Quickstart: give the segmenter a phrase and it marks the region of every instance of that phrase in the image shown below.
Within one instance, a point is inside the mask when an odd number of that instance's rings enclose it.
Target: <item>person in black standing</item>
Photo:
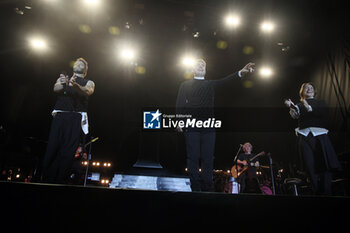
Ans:
[[[250,72],[254,72],[254,63],[248,63],[243,69],[238,72],[231,74],[224,78],[217,80],[205,80],[206,68],[206,62],[202,59],[198,59],[195,63],[193,73],[194,71],[194,79],[183,82],[180,87],[178,93],[176,105],[176,114],[190,115],[198,120],[205,120],[214,117],[214,90],[216,86],[225,84],[236,78],[241,77]],[[213,166],[215,143],[216,134],[214,128],[206,128],[190,127],[182,129],[178,127],[178,131],[181,132],[185,131],[185,136],[187,156],[187,164],[188,172],[191,183],[191,187],[192,191],[213,191]],[[201,167],[201,174],[199,171],[199,167]]]
[[[58,94],[57,100],[53,112],[52,111],[53,118],[51,126],[47,148],[43,161],[43,181],[50,183],[67,183],[71,167],[74,161],[75,152],[78,147],[81,140],[88,132],[88,120],[87,115],[88,101],[88,97],[94,93],[95,86],[94,82],[85,78],[87,74],[88,64],[86,60],[82,58],[78,58],[73,65],[73,75],[70,79],[66,74],[62,74],[61,73],[54,86],[54,92]]]
[[[285,105],[290,108],[289,113],[293,119],[298,119],[298,128],[295,129],[298,137],[298,143],[299,151],[303,159],[310,177],[312,188],[315,195],[332,195],[332,172],[341,168],[340,164],[332,144],[328,136],[327,122],[328,107],[324,100],[315,99],[316,93],[316,89],[312,83],[308,82],[309,83],[303,83],[300,89],[299,94],[301,102],[295,105],[290,99],[285,101]]]

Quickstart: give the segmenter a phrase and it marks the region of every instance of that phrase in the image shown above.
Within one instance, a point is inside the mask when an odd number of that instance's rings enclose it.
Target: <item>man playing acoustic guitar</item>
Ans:
[[[236,172],[239,184],[240,184],[240,193],[261,193],[256,173],[256,167],[260,166],[259,162],[257,158],[261,155],[265,154],[265,152],[262,152],[256,155],[252,153],[253,146],[248,142],[246,142],[243,146],[243,152],[245,152],[238,155]]]

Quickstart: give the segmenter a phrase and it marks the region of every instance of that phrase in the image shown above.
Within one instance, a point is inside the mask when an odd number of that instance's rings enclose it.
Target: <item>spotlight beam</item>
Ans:
[[[131,49],[125,49],[121,51],[121,57],[126,60],[133,60],[135,57],[135,52]]]
[[[195,59],[196,60],[194,57],[188,56],[186,56],[182,58],[182,64],[186,67],[193,67],[195,63]]]
[[[100,0],[84,0],[85,4],[91,7],[93,7],[99,4],[100,2]]]
[[[260,27],[263,32],[268,33],[273,31],[275,27],[275,24],[273,22],[269,21],[265,21],[261,23]]]
[[[236,15],[229,15],[225,18],[225,22],[228,27],[232,27],[235,28],[239,26],[241,22],[240,17]]]
[[[135,63],[138,57],[138,55],[137,51],[133,48],[129,46],[123,46],[119,48],[117,53],[121,62],[127,63],[131,63],[133,64]]]
[[[29,44],[32,49],[39,52],[40,51],[44,51],[48,49],[48,46],[46,40],[42,38],[38,37],[33,37],[28,39],[29,43]]]
[[[261,76],[261,77],[266,79],[271,77],[273,74],[274,73],[272,68],[267,66],[263,66],[265,67],[260,68],[260,72],[259,72]]]

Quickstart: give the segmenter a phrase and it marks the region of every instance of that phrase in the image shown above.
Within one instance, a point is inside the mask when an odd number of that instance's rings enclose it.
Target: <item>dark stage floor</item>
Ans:
[[[350,198],[346,197],[296,196],[277,195],[273,196],[263,195],[184,192],[156,191],[129,189],[116,189],[100,187],[89,187],[45,184],[5,182],[0,182],[1,214],[1,229],[8,229],[12,232],[149,232],[199,232],[204,231],[221,232],[225,231],[236,232],[326,232],[335,232],[348,229],[348,212],[350,205]]]

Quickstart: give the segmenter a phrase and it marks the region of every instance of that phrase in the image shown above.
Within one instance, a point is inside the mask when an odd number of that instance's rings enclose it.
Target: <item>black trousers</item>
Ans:
[[[188,172],[191,183],[191,187],[192,191],[213,191],[213,166],[215,145],[215,141],[216,135],[215,131],[192,131],[190,132],[186,132],[185,135],[187,155],[187,164]],[[201,168],[201,172],[199,172],[199,168]]]
[[[241,193],[261,193],[261,192],[258,179],[257,179],[256,175],[252,175],[251,178],[249,175],[245,174],[239,179],[240,188],[239,191]],[[250,172],[249,170],[248,172]]]
[[[320,195],[318,194],[331,195],[332,193],[332,174],[329,168],[327,167],[321,143],[323,142],[317,138],[321,136],[313,136],[310,132],[307,137],[299,135],[299,150],[302,156],[311,180],[312,187],[314,194]]]
[[[71,167],[74,161],[75,153],[80,141],[82,135],[83,135],[81,127],[81,115],[78,113],[65,113],[59,113],[53,118],[50,131],[48,143],[45,155],[43,161],[43,181],[50,183],[67,183],[70,172]]]

